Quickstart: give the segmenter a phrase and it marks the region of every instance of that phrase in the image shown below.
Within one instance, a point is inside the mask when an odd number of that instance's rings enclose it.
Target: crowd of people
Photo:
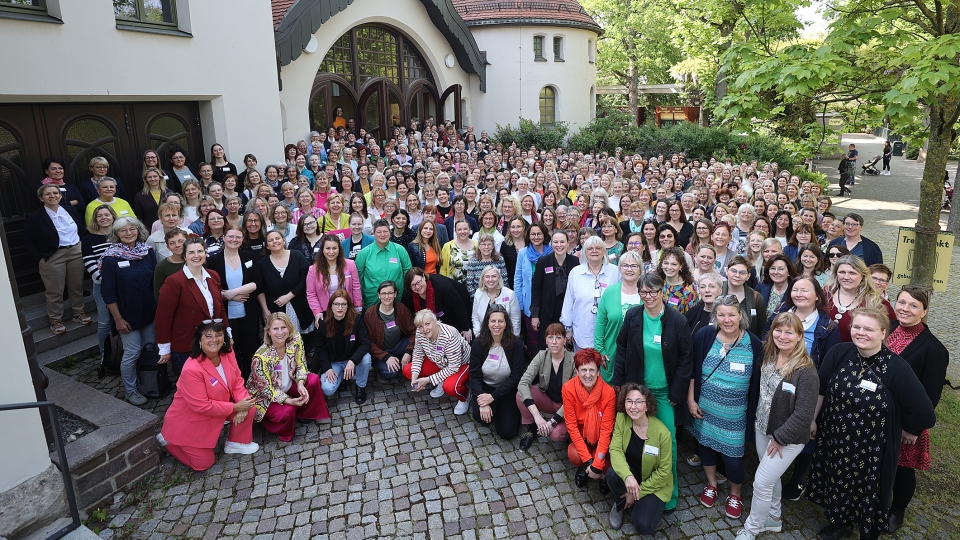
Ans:
[[[90,160],[91,179],[77,186],[64,182],[63,162],[48,158],[38,194],[43,206],[29,215],[25,235],[46,287],[51,332],[63,333],[63,290],[68,290],[75,323],[90,324],[81,302],[85,273],[93,280],[100,348],[115,329],[123,340],[122,383],[131,404],[147,403],[137,389],[137,361],[144,343],[155,343],[179,380],[158,441],[175,458],[198,471],[213,466],[216,442],[225,421],[231,424],[225,453],[254,453],[253,423],[290,442],[297,420],[329,420],[326,398],[347,385],[359,406],[371,398],[373,382],[406,379],[412,391],[453,398],[454,409],[531,452],[540,438],[564,444],[579,487],[595,484],[611,497],[610,526],[619,529],[629,508],[637,532],[651,534],[678,503],[678,460],[703,468],[702,505],[713,508],[729,484],[721,512],[733,519],[743,517],[744,455],[754,446],[761,462],[753,474],[753,503],[738,540],[782,529],[782,501],[807,497],[823,507],[829,522],[818,535],[825,540],[846,538],[857,526],[863,539],[899,529],[916,484],[915,471],[930,468],[929,438],[949,353],[924,323],[930,300],[927,290],[908,286],[888,295],[891,273],[877,244],[860,234],[865,220],[857,213],[835,214],[822,187],[769,163],[734,163],[731,159],[572,152],[505,145],[431,121],[395,129],[387,142],[340,125],[285,147],[281,161],[264,167],[249,153],[238,168],[215,143],[209,162],[188,165],[183,151],[170,152],[171,169],[162,169],[156,151],[145,152],[142,185],[129,203],[104,158]],[[678,438],[693,437],[697,454],[678,456]],[[792,464],[792,479],[780,480]]]

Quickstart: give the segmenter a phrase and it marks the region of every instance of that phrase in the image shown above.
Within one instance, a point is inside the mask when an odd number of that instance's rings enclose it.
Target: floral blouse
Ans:
[[[453,279],[464,285],[467,285],[467,275],[466,266],[472,255],[474,250],[462,250],[454,244],[450,246],[449,265],[449,278]]]
[[[247,384],[247,390],[256,402],[255,422],[261,422],[271,403],[281,403],[289,397],[281,390],[282,378],[282,361],[285,356],[291,357],[289,378],[294,384],[306,380],[308,372],[305,362],[305,351],[301,336],[296,334],[295,339],[287,344],[284,354],[280,354],[272,345],[262,345],[253,356],[251,374]]]

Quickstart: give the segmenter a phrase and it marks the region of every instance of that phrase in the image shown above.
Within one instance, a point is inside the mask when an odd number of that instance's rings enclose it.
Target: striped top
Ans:
[[[412,361],[411,380],[417,379],[423,366],[424,357],[428,357],[441,371],[429,377],[432,384],[441,385],[445,379],[459,371],[461,367],[469,364],[470,346],[455,327],[437,321],[439,332],[436,341],[432,341],[418,329],[415,336],[415,343]]]
[[[742,457],[744,453],[748,396],[753,368],[753,355],[749,334],[745,332],[743,336],[725,356],[721,356],[721,343],[719,339],[715,340],[703,363],[701,377],[710,379],[703,381],[700,399],[698,404],[703,413],[703,419],[694,419],[690,430],[700,444],[729,457]]]
[[[107,240],[106,236],[101,234],[89,234],[81,239],[82,256],[85,269],[92,278],[95,283],[100,283],[100,271],[98,268],[98,262],[101,256],[111,244]]]

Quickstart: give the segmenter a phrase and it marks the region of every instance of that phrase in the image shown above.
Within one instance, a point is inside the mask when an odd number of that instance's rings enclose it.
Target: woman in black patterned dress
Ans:
[[[857,308],[851,315],[851,343],[840,343],[829,351],[820,368],[820,395],[817,408],[818,415],[811,427],[811,436],[820,438],[810,479],[809,500],[822,506],[830,523],[818,533],[820,540],[834,540],[850,537],[853,524],[859,525],[862,540],[879,538],[881,526],[886,524],[891,503],[902,433],[917,435],[935,424],[935,415],[931,402],[910,366],[882,343],[890,328],[886,312],[873,308]]]

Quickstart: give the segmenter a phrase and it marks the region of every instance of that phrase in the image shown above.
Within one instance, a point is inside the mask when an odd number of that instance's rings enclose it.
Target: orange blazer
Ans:
[[[244,386],[244,381],[239,369],[233,352],[220,355],[222,367],[226,376],[225,380],[208,359],[188,358],[177,382],[177,389],[172,402],[165,415],[161,432],[167,441],[176,445],[203,448],[215,448],[225,421],[233,416],[233,404],[244,399],[249,395]]]
[[[156,339],[158,344],[171,343],[172,352],[189,352],[192,348],[195,330],[203,321],[211,318],[207,309],[206,301],[195,281],[187,278],[181,270],[166,278],[161,288],[155,320]],[[223,319],[224,325],[228,323],[223,301],[219,274],[207,268],[210,277],[207,282],[213,301],[214,319]]]

